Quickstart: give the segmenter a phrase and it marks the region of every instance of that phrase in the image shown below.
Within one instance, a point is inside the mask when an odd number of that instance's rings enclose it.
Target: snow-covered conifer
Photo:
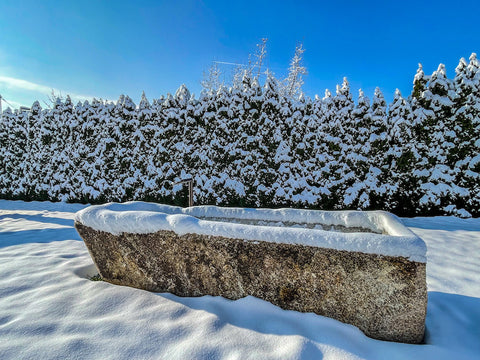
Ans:
[[[416,179],[416,188],[417,194],[420,194],[420,187],[426,180],[429,174],[429,170],[430,166],[428,160],[428,145],[430,141],[429,134],[430,125],[428,119],[432,116],[431,112],[428,108],[428,104],[425,98],[425,93],[427,90],[427,85],[429,80],[429,76],[426,76],[423,70],[423,67],[420,63],[413,81],[413,89],[409,98],[412,111],[413,129],[415,139],[416,147],[418,150],[419,156],[416,160],[414,175]]]
[[[209,114],[208,123],[209,130],[206,135],[206,140],[208,145],[206,151],[207,159],[212,161],[208,167],[208,171],[205,175],[209,177],[210,187],[207,191],[213,190],[209,196],[211,201],[224,205],[227,201],[227,191],[225,188],[225,180],[228,179],[227,170],[228,165],[232,160],[230,156],[229,148],[234,135],[230,133],[229,123],[232,115],[230,110],[231,94],[225,86],[221,86],[216,93],[213,111]]]
[[[317,99],[315,104],[309,97],[300,96],[298,100],[292,99],[292,110],[293,128],[291,132],[292,136],[292,155],[290,168],[292,175],[291,183],[289,187],[293,193],[291,197],[296,206],[309,207],[317,205],[321,196],[324,192],[319,184],[317,176],[314,173],[318,170],[317,166],[315,153],[318,151],[321,128],[323,120],[318,116],[322,116],[321,100]],[[318,114],[314,114],[315,109],[321,112]]]
[[[350,87],[347,78],[345,77],[341,86],[337,85],[336,91],[336,95],[333,99],[334,104],[336,112],[335,111],[334,123],[333,125],[335,129],[336,135],[342,136],[343,144],[352,144],[353,140],[350,135],[353,131],[349,130],[350,127],[354,127],[351,116],[355,105],[352,99],[352,96],[350,92]]]
[[[84,168],[88,154],[88,147],[86,143],[86,140],[83,135],[83,127],[86,120],[84,113],[85,110],[82,103],[78,101],[77,105],[73,106],[71,119],[69,124],[70,132],[69,141],[71,152],[70,154],[72,163],[71,171],[69,175],[72,197],[69,201],[74,201],[81,202],[85,201],[84,196],[85,191],[88,187],[86,180]]]
[[[459,205],[464,207],[473,215],[478,216],[480,212],[480,118],[480,62],[477,58],[476,54],[472,52],[468,64],[462,59],[456,70],[455,83],[455,88],[457,95],[455,106],[454,121],[458,144],[450,154],[451,161],[455,163],[457,182],[462,188],[470,190]]]
[[[375,90],[371,108],[371,124],[369,134],[368,145],[363,146],[363,155],[369,159],[368,169],[365,175],[365,181],[366,195],[362,203],[362,207],[366,208],[370,207],[375,208],[381,207],[385,200],[386,191],[386,187],[384,186],[385,180],[382,176],[389,165],[386,161],[385,153],[388,149],[387,132],[387,105],[381,90],[377,87]]]
[[[0,197],[8,199],[12,198],[15,185],[14,180],[14,173],[18,164],[16,149],[16,132],[18,131],[16,118],[18,114],[11,112],[13,111],[9,108],[4,109],[0,120]]]
[[[323,99],[317,95],[312,103],[312,109],[307,126],[306,144],[308,157],[305,162],[305,171],[307,175],[307,181],[310,186],[310,190],[312,194],[310,206],[320,206],[331,200],[331,193],[328,189],[329,166],[333,166],[335,161],[328,147],[327,119],[332,108],[333,103],[331,96]]]
[[[389,148],[385,155],[388,166],[384,171],[383,183],[386,187],[386,208],[400,215],[408,215],[415,208],[419,198],[418,190],[419,186],[419,178],[416,174],[416,166],[420,161],[420,156],[416,144],[416,140],[413,128],[413,113],[409,102],[403,97],[398,89],[395,92],[393,102],[389,105],[388,120],[388,136],[387,136]]]
[[[70,167],[65,152],[65,145],[68,132],[65,125],[70,114],[61,99],[57,97],[52,108],[42,111],[39,102],[34,103],[29,114],[29,132],[31,133],[29,142],[30,152],[28,163],[29,170],[26,175],[27,181],[33,185],[38,199],[45,200],[56,200],[65,199],[61,195],[67,192],[63,190],[70,187],[70,179],[66,179],[66,172]]]
[[[437,70],[431,76],[426,89],[423,93],[422,100],[424,107],[425,118],[422,131],[426,135],[423,139],[421,151],[421,155],[428,161],[428,165],[423,171],[422,177],[420,206],[429,211],[439,211],[443,207],[452,205],[457,195],[453,171],[447,164],[447,157],[454,145],[452,141],[456,138],[453,126],[452,119],[453,103],[455,95],[452,82],[447,78],[446,73],[445,66],[441,63]]]
[[[409,98],[412,107],[415,132],[419,139],[426,143],[427,138],[426,133],[426,113],[425,115],[426,102],[424,98],[424,93],[426,90],[429,77],[425,75],[422,64],[419,64],[413,83],[413,89],[411,94]]]
[[[343,131],[336,116],[337,112],[335,100],[330,91],[326,88],[325,95],[322,100],[322,114],[323,120],[321,123],[321,131],[318,132],[318,142],[322,145],[315,154],[315,162],[319,164],[319,169],[314,173],[316,182],[328,195],[322,202],[323,206],[330,209],[334,208],[338,203],[343,202],[342,194],[336,191],[342,181],[340,177],[341,168],[340,161],[342,146],[342,140],[340,137]]]
[[[84,106],[88,114],[88,119],[84,124],[83,129],[87,138],[87,145],[89,150],[85,165],[85,172],[87,176],[87,183],[90,187],[86,189],[85,200],[91,198],[90,202],[113,201],[111,180],[115,179],[115,155],[116,143],[119,138],[119,130],[114,121],[114,116],[115,108],[125,100],[122,94],[116,104],[102,102],[97,99],[93,99],[91,104],[85,102]]]
[[[370,102],[368,98],[360,88],[357,106],[352,110],[351,117],[352,117],[350,125],[345,128],[346,136],[345,135],[346,144],[344,144],[347,148],[342,159],[352,170],[355,175],[348,187],[345,191],[344,204],[349,207],[360,208],[365,208],[369,206],[368,189],[366,185],[365,178],[368,170],[371,163],[369,159],[371,146],[370,137],[372,125],[372,111],[370,107]]]
[[[246,206],[255,206],[257,203],[257,165],[261,155],[259,152],[260,136],[259,132],[262,95],[262,91],[257,81],[253,80],[248,71],[245,71],[242,80],[243,114],[240,118],[239,131],[239,135],[237,148],[243,157],[243,164],[241,174],[241,178],[245,191],[245,202]]]
[[[77,120],[74,116],[73,105],[70,96],[67,95],[64,101],[59,102],[55,109],[51,110],[54,114],[56,125],[57,123],[56,140],[59,150],[51,155],[51,164],[58,164],[57,170],[51,177],[55,180],[51,185],[51,189],[52,193],[51,197],[62,201],[66,201],[75,198],[75,189],[72,181],[72,177],[75,172],[75,158],[77,155],[77,145],[73,141],[73,133],[79,130]]]
[[[347,160],[354,142],[354,140],[351,134],[355,132],[352,129],[355,125],[352,120],[352,113],[355,105],[350,92],[350,87],[347,78],[345,77],[341,86],[337,84],[336,95],[334,98],[335,112],[333,121],[330,125],[330,134],[338,138],[339,142],[337,146],[339,147],[339,151],[334,151],[335,156],[338,161],[337,165],[338,167],[334,175],[334,181],[335,185],[333,191],[337,192],[339,196],[343,197],[347,188],[351,187],[355,181],[355,173],[351,166]],[[353,204],[355,199],[344,198],[337,206],[339,208],[343,207],[343,204]]]
[[[257,195],[259,203],[272,203],[276,189],[273,189],[273,184],[275,184],[277,179],[277,171],[280,165],[275,163],[275,154],[282,140],[282,122],[280,116],[281,105],[278,84],[272,74],[268,73],[264,87],[262,103],[258,123],[258,130],[259,140],[258,144],[259,156],[257,160],[257,179],[258,183],[257,190]]]

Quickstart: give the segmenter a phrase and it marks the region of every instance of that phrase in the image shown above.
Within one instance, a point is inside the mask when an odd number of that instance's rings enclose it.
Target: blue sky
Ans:
[[[193,93],[200,94],[202,75],[214,61],[245,63],[263,37],[268,37],[267,64],[278,77],[284,77],[297,43],[302,42],[305,49],[304,62],[308,71],[303,89],[308,96],[323,95],[326,87],[333,91],[344,76],[348,77],[355,99],[361,87],[371,99],[375,87],[379,86],[389,101],[397,87],[408,96],[419,61],[428,74],[435,70],[440,62],[446,64],[448,76],[452,78],[460,57],[468,58],[472,52],[480,52],[480,28],[479,24],[480,2],[471,0],[459,2],[435,1],[234,1],[62,1],[44,0],[40,1],[2,0],[0,4],[0,94],[14,104],[30,105],[35,99],[46,100],[51,88],[79,99],[94,97],[116,100],[121,93],[130,95],[137,103],[143,89],[149,99],[174,91],[184,82]],[[233,68],[222,66],[222,70],[228,74]]]

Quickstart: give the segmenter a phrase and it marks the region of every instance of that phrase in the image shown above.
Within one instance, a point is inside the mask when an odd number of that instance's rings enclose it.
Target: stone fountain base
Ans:
[[[83,239],[103,279],[114,284],[124,285],[157,292],[169,292],[179,296],[222,296],[229,299],[237,299],[250,295],[266,300],[284,309],[316,313],[356,326],[368,336],[377,339],[410,343],[422,343],[424,335],[427,300],[426,275],[426,264],[400,256],[390,256],[296,244],[249,240],[219,236],[190,233],[180,235],[173,231],[167,230],[139,234],[124,232],[117,234],[94,229],[76,220],[75,227]]]

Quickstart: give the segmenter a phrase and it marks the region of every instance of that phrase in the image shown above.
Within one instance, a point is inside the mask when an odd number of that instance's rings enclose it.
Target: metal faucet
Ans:
[[[192,207],[193,205],[193,178],[186,178],[188,179],[183,179],[173,184],[173,185],[180,184],[188,183],[189,201],[189,207]]]

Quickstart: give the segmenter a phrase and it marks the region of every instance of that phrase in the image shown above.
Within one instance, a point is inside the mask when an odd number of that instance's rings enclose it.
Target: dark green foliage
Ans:
[[[103,281],[103,278],[99,275],[101,274],[98,274],[94,275],[90,277],[89,276],[89,280],[94,281]]]

